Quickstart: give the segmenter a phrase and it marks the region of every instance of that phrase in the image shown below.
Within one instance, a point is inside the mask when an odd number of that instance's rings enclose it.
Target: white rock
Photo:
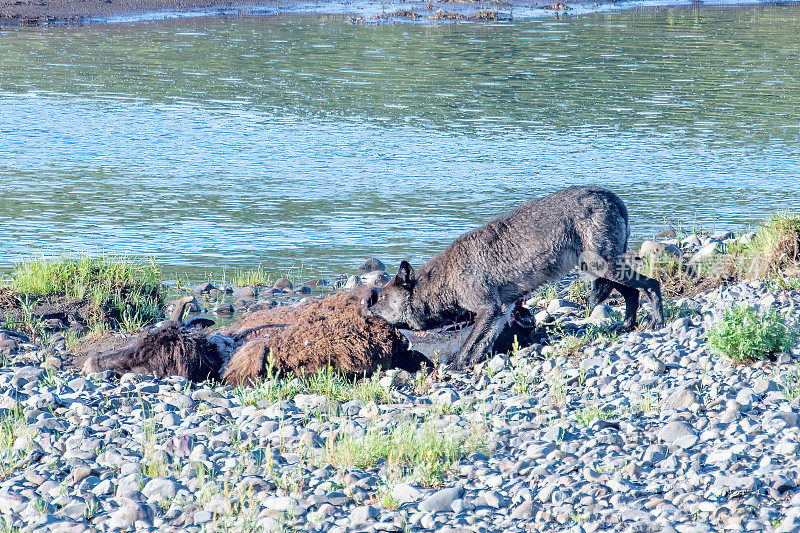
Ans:
[[[351,275],[347,280],[344,286],[344,290],[351,290],[363,284],[360,277],[355,275]]]
[[[651,355],[645,355],[641,360],[641,365],[646,369],[658,374],[664,373],[666,368],[663,362],[662,362]]]

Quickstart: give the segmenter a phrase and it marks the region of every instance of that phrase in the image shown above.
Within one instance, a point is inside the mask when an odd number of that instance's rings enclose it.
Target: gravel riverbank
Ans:
[[[347,16],[352,22],[423,21],[489,21],[538,18],[571,14],[575,15],[663,7],[697,7],[697,3],[690,0],[623,0],[615,1],[575,0],[568,2],[549,1],[529,2],[518,0],[491,1],[487,0],[472,0],[455,2],[446,0],[410,0],[388,3],[371,0],[111,0],[83,0],[79,2],[68,0],[0,0],[0,23],[15,23],[24,25],[114,23],[152,21],[192,17],[312,14]],[[703,6],[744,6],[761,3],[757,0],[707,0]]]
[[[800,526],[800,480],[797,348],[774,361],[736,367],[709,353],[703,334],[725,306],[740,302],[784,312],[795,321],[800,317],[800,293],[754,283],[721,288],[680,302],[683,314],[662,330],[635,332],[583,347],[578,357],[520,355],[495,357],[470,374],[433,373],[425,379],[394,370],[371,383],[387,390],[383,402],[341,401],[302,392],[283,402],[226,387],[199,386],[175,377],[159,380],[133,374],[80,376],[73,370],[58,370],[65,346],[62,340],[43,348],[24,345],[0,371],[2,430],[0,484],[0,513],[7,526],[28,531],[61,530],[251,530],[285,528],[325,531],[397,531],[401,530],[478,531],[554,530],[585,531],[796,531]],[[410,443],[416,450],[397,451]]]

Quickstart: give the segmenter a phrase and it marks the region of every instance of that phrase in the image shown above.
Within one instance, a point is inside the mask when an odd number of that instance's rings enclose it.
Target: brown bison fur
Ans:
[[[193,301],[193,297],[183,297],[176,303],[169,320],[145,330],[124,345],[113,350],[88,356],[82,368],[87,373],[108,370],[114,370],[122,373],[132,371],[160,376],[182,376],[198,383],[207,379],[219,380],[223,359],[216,344],[209,342],[208,338],[197,327],[185,326],[182,322],[182,316],[187,305]]]
[[[84,365],[85,373],[112,369],[119,372],[136,371],[160,376],[179,375],[198,382],[208,379],[220,380],[226,354],[238,346],[228,362],[222,381],[231,385],[250,384],[267,376],[268,356],[272,357],[273,371],[278,374],[297,373],[311,373],[329,367],[351,376],[370,374],[380,367],[385,369],[397,367],[412,371],[431,363],[424,356],[408,349],[408,342],[397,330],[366,310],[377,294],[372,288],[366,288],[313,301],[301,306],[289,306],[255,312],[244,316],[233,326],[214,335],[208,335],[190,324],[185,326],[181,320],[184,308],[192,298],[180,299],[169,321],[143,331],[120,348],[89,356]]]
[[[366,308],[376,293],[368,289],[341,293],[297,307],[283,307],[255,312],[245,316],[228,329],[228,334],[244,343],[232,356],[223,378],[227,384],[247,384],[266,376],[270,356],[272,367],[277,374],[294,373],[313,373],[329,366],[351,376],[370,374],[379,368],[387,369],[397,367],[412,371],[431,364],[423,355],[408,349],[408,341],[394,328],[381,318],[368,312]]]
[[[202,332],[195,330],[188,330],[180,322],[168,321],[162,325],[141,333],[126,346],[118,350],[94,355],[87,358],[83,368],[85,373],[112,370],[122,373],[130,371],[151,374],[161,377],[166,376],[182,376],[192,381],[199,382],[210,379],[219,381],[223,359],[216,345],[212,344]]]

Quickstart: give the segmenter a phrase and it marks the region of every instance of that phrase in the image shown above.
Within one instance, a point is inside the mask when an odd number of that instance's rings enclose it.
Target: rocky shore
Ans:
[[[91,374],[59,369],[67,359],[65,339],[55,336],[47,346],[21,345],[0,370],[0,511],[6,530],[235,530],[390,531],[413,530],[466,531],[568,530],[573,531],[796,531],[800,525],[800,459],[799,455],[800,383],[797,346],[774,360],[736,366],[710,352],[704,336],[726,306],[739,303],[780,311],[791,322],[800,319],[800,293],[759,282],[731,285],[676,302],[681,311],[664,329],[600,338],[570,354],[560,345],[496,356],[467,375],[438,371],[428,375],[391,371],[368,381],[379,395],[346,401],[302,391],[278,401],[264,389],[241,389],[135,375]],[[575,304],[561,300],[547,304],[555,319],[567,324],[578,320]]]
[[[575,0],[565,3],[548,0],[533,3],[520,0],[489,1],[485,0],[450,1],[446,0],[407,0],[388,4],[371,0],[346,1],[334,0],[84,0],[77,2],[66,0],[0,0],[0,23],[20,24],[30,26],[58,24],[85,24],[109,22],[134,22],[193,17],[224,16],[231,17],[256,15],[301,14],[334,15],[346,17],[352,22],[427,21],[495,21],[590,13],[673,6],[697,6],[690,0],[666,0],[659,2],[636,0],[611,1]],[[729,5],[728,0],[709,0],[704,5]],[[743,0],[739,5],[759,2],[751,0]]]

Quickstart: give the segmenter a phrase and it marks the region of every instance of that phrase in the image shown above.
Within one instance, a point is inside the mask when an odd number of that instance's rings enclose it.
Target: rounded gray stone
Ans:
[[[285,278],[278,278],[275,282],[273,286],[274,289],[282,289],[280,290],[286,289],[293,290],[294,288],[292,283],[289,279]]]
[[[386,267],[383,262],[376,258],[371,257],[366,260],[362,264],[359,269],[362,273],[366,273],[380,270],[381,271],[385,271]]]
[[[399,483],[392,488],[392,497],[402,504],[405,503],[418,500],[422,497],[422,493],[415,487],[407,483]]]
[[[663,441],[684,448],[692,448],[699,440],[688,424],[680,421],[674,421],[668,423],[658,431],[658,436]]]
[[[464,491],[463,486],[457,485],[457,486],[442,489],[432,494],[423,500],[418,507],[420,511],[427,512],[446,512],[451,511],[452,503],[462,495]]]

